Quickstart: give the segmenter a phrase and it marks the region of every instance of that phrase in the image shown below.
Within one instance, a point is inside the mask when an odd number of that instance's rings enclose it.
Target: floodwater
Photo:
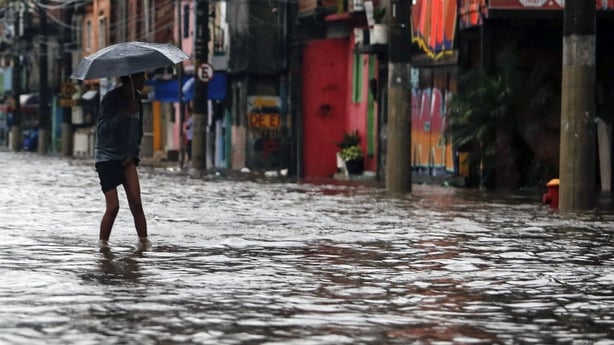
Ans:
[[[606,210],[563,216],[540,204],[540,195],[504,196],[450,188],[415,185],[411,196],[391,197],[380,188],[362,185],[314,184],[216,177],[196,178],[141,166],[142,190],[153,247],[143,251],[135,247],[136,236],[122,190],[120,196],[122,203],[109,250],[99,250],[96,245],[103,200],[92,165],[69,159],[0,151],[0,344],[460,344],[614,344],[614,216]]]

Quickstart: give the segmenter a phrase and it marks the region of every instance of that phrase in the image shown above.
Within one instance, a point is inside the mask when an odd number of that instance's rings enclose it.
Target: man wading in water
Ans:
[[[117,186],[123,185],[139,239],[139,246],[146,249],[149,245],[147,226],[141,199],[140,184],[137,169],[140,159],[140,144],[143,136],[142,119],[142,105],[139,91],[143,89],[146,75],[142,72],[121,77],[121,85],[105,94],[101,103],[101,109],[97,121],[97,141],[95,149],[95,165],[100,181],[101,188],[105,198],[106,208],[100,224],[99,244],[101,248],[107,247],[113,225],[119,210],[119,203]]]

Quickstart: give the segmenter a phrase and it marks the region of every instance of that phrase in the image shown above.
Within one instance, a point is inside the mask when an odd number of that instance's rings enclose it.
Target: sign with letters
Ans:
[[[565,0],[490,0],[488,8],[491,9],[527,9],[556,10],[563,10],[565,5]],[[597,10],[614,10],[614,0],[585,0],[588,1],[594,1]]]
[[[202,81],[203,82],[209,82],[213,77],[214,73],[214,69],[212,65],[208,63],[202,63],[198,68],[196,72],[198,79]]]

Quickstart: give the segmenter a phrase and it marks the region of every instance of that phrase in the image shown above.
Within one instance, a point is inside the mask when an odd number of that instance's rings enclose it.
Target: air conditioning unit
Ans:
[[[370,44],[370,31],[369,29],[361,28],[354,28],[354,45],[357,46],[365,46]]]
[[[349,3],[349,11],[351,12],[355,12],[364,11],[364,0],[350,0]]]
[[[73,156],[77,157],[88,158],[93,157],[94,153],[94,135],[90,129],[79,129],[74,133],[73,144]]]
[[[84,120],[83,115],[83,110],[81,106],[73,106],[71,109],[71,123],[74,124],[83,124]]]

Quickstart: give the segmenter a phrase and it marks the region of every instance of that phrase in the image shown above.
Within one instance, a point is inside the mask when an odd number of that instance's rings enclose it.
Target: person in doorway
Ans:
[[[122,185],[125,191],[141,248],[149,245],[147,226],[141,199],[140,183],[137,168],[140,161],[140,144],[143,136],[142,117],[142,107],[140,92],[143,88],[146,78],[145,73],[141,72],[128,76],[121,76],[121,85],[110,91],[103,97],[97,122],[97,140],[95,150],[95,165],[100,181],[101,188],[105,198],[106,208],[100,224],[99,244],[102,248],[107,246],[113,225],[119,210],[119,203],[117,186]]]
[[[186,113],[186,118],[183,125],[183,129],[185,141],[185,146],[187,157],[189,163],[191,160],[192,149],[193,129],[193,119],[191,115],[191,106]]]

